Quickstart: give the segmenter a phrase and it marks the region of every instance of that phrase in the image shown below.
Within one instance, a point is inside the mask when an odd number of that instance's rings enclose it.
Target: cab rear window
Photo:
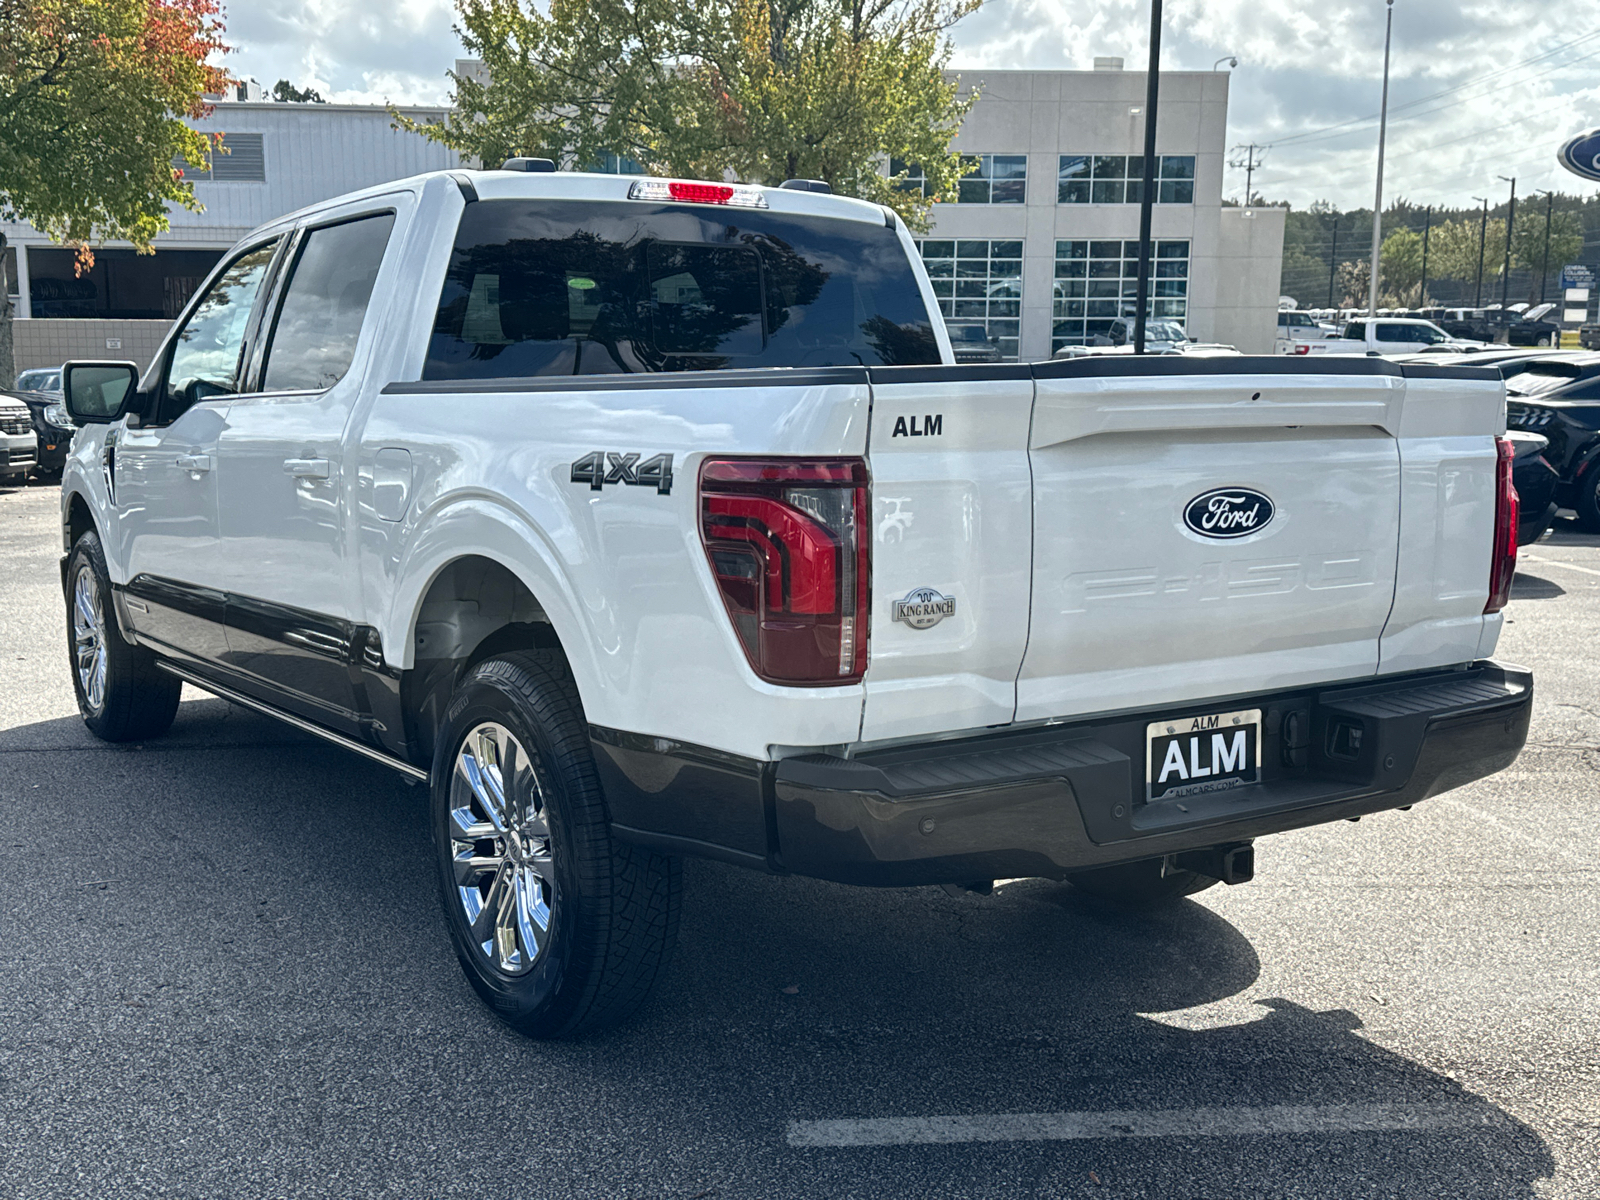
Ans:
[[[909,260],[894,232],[880,225],[844,220],[670,205],[499,200],[468,204],[458,229],[425,360],[423,379],[459,379],[777,367],[938,363],[938,345]]]

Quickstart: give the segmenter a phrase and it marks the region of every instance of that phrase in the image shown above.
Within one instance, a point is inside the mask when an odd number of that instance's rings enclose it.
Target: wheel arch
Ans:
[[[586,712],[603,705],[604,692],[593,650],[594,640],[566,568],[542,533],[517,513],[484,499],[472,499],[435,514],[411,540],[397,572],[391,601],[378,629],[387,663],[414,680],[412,710],[422,732],[434,722],[428,710],[442,710],[441,688],[450,689],[468,667],[494,653],[518,649],[559,649],[564,655]]]

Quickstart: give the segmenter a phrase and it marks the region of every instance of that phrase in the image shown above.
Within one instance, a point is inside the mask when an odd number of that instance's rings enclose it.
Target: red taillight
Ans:
[[[746,185],[733,185],[688,181],[672,181],[650,178],[637,180],[630,186],[629,199],[704,204],[713,204],[751,208],[768,208],[768,203],[760,189]]]
[[[1485,614],[1500,612],[1508,601],[1515,573],[1518,547],[1519,498],[1513,483],[1513,467],[1514,451],[1510,442],[1503,438],[1496,438],[1497,458],[1495,492],[1496,502],[1493,553],[1490,574],[1489,597],[1484,609]]]
[[[784,685],[838,684],[858,682],[866,670],[869,563],[867,538],[868,478],[864,459],[718,459],[705,461],[700,472],[701,531],[713,574],[748,660],[761,679]]]
[[[730,186],[698,183],[672,182],[667,185],[671,199],[687,202],[726,204],[733,198],[734,188]]]
[[[1306,344],[1300,344],[1294,347],[1294,354],[1299,355],[1306,355],[1310,353],[1310,346]]]

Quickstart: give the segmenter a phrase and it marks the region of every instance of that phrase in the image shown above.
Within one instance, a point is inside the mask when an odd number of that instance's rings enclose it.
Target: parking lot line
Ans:
[[[1535,563],[1542,565],[1552,565],[1570,570],[1593,575],[1600,576],[1600,570],[1594,569],[1563,561],[1544,558],[1524,553],[1520,561]]]
[[[922,1144],[1171,1137],[1200,1137],[1367,1132],[1415,1132],[1484,1127],[1504,1123],[1506,1116],[1487,1105],[1454,1101],[1415,1104],[1383,1103],[1308,1106],[1204,1107],[1175,1110],[1134,1110],[792,1121],[786,1131],[790,1146],[838,1148]]]

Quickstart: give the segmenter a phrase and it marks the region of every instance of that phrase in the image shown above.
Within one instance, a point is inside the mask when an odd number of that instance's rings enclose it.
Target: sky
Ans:
[[[1559,167],[1554,152],[1567,137],[1600,126],[1600,0],[1395,0],[1385,203],[1401,196],[1414,203],[1470,207],[1478,195],[1499,203],[1509,186],[1497,176],[1515,176],[1519,197],[1546,188],[1587,196],[1600,190]],[[1238,56],[1231,83],[1229,146],[1258,143],[1257,193],[1301,207],[1323,198],[1344,209],[1372,205],[1385,20],[1383,0],[1166,0],[1161,63],[1165,69],[1209,70],[1220,56]],[[279,77],[316,88],[329,100],[352,103],[445,104],[450,96],[447,72],[460,51],[450,0],[275,0],[272,4],[236,2],[228,8],[229,71],[271,86]],[[1148,0],[992,0],[953,29],[953,67],[974,75],[986,68],[1088,69],[1096,55],[1120,55],[1136,70],[1147,60]],[[1245,172],[1229,169],[1223,194],[1242,197]]]

